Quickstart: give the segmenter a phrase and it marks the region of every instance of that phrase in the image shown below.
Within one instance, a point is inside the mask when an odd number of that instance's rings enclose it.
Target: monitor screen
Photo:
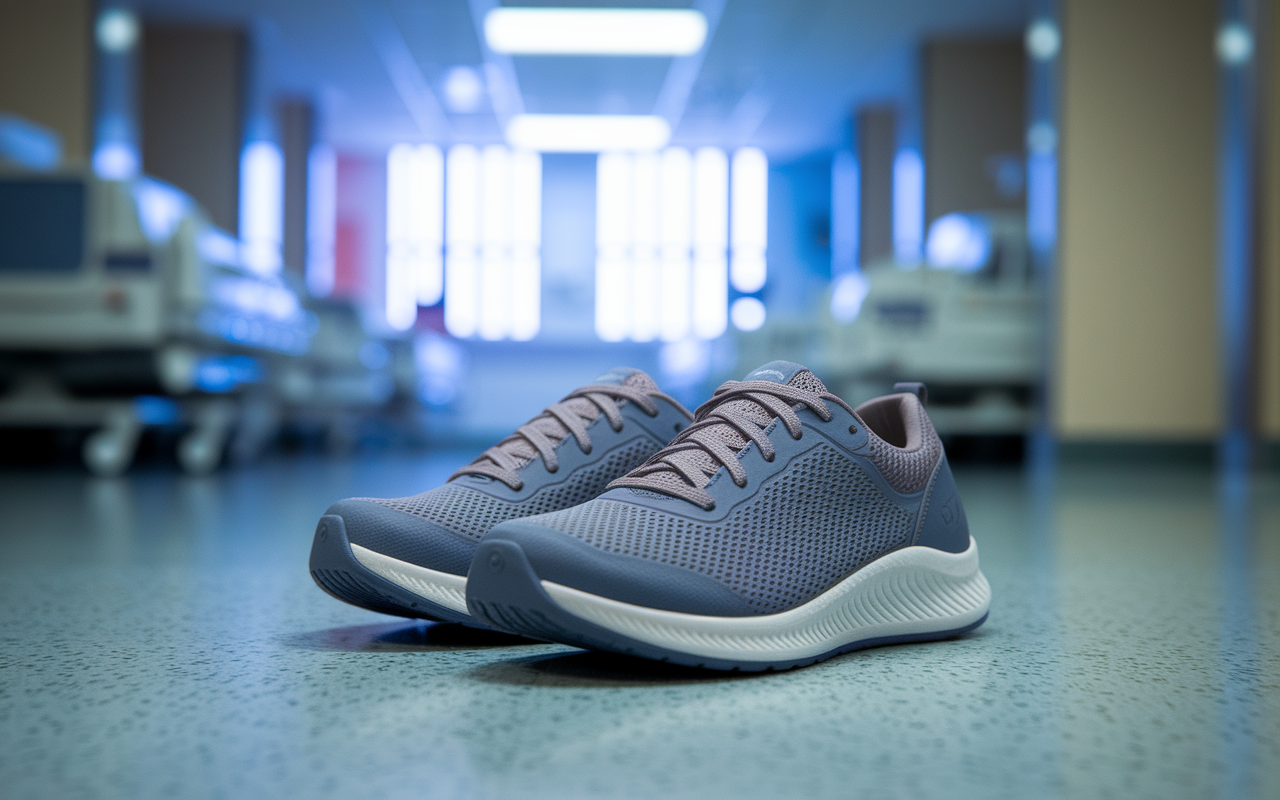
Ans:
[[[8,179],[0,179],[0,273],[56,274],[73,272],[79,269],[83,260],[85,241],[85,183],[80,180],[56,179]]]

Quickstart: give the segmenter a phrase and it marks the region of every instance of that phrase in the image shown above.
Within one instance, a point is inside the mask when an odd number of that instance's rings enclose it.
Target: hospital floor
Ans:
[[[305,566],[314,523],[329,502],[347,495],[407,495],[439,483],[465,458],[460,454],[284,458],[196,480],[150,466],[117,480],[90,479],[72,468],[7,469],[0,478],[0,798],[744,797],[1280,798],[1280,475],[1224,481],[1203,468],[1068,466],[1035,475],[1016,469],[959,469],[957,477],[995,599],[988,624],[959,640],[868,649],[787,673],[744,675],[684,670],[461,628],[395,619],[341,604],[314,586]]]

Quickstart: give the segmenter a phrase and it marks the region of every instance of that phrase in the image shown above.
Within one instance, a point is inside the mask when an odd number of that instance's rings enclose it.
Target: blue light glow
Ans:
[[[163,243],[168,241],[183,218],[190,211],[190,202],[185,194],[173,186],[148,178],[142,178],[133,183],[133,193],[138,212],[139,222],[143,232],[151,242]]]
[[[711,368],[711,348],[708,342],[692,338],[664,344],[659,351],[659,362],[663,377],[664,385],[681,386],[691,386],[705,379]]]
[[[924,186],[925,176],[923,160],[915,148],[902,148],[895,157],[893,171],[893,233],[895,260],[906,266],[920,261],[924,235]]]
[[[47,170],[55,168],[60,162],[62,149],[61,138],[55,131],[12,114],[0,113],[0,159],[7,160],[30,169]]]
[[[968,272],[978,270],[987,264],[991,251],[991,236],[989,225],[978,215],[951,213],[938,218],[931,224],[926,245],[927,260],[930,266]]]
[[[761,328],[766,320],[766,309],[764,305],[757,297],[740,297],[734,301],[730,309],[730,316],[735,328],[745,332],[753,331]]]
[[[438,407],[447,405],[455,399],[465,376],[465,354],[457,343],[446,337],[433,333],[424,333],[415,340],[415,359],[419,380],[417,390],[420,400],[429,406]]]
[[[253,357],[242,355],[229,355],[227,356],[212,356],[201,359],[196,366],[195,375],[195,386],[202,391],[213,393],[228,393],[241,385],[260,382],[263,376],[263,370],[259,361]]]
[[[834,275],[856,268],[858,264],[859,232],[859,208],[860,194],[858,161],[851,151],[841,150],[835,156],[832,167],[832,200],[831,229],[832,271]]]
[[[176,402],[168,397],[149,395],[135,397],[134,404],[134,417],[144,425],[171,425],[177,423],[180,419],[180,410]]]
[[[307,228],[306,281],[309,290],[314,297],[325,297],[331,294],[335,284],[336,272],[335,253],[336,239],[337,159],[331,147],[317,146],[310,152],[308,160],[307,203]]]
[[[130,144],[123,142],[107,142],[98,146],[95,150],[93,158],[94,173],[105,180],[127,180],[137,175],[139,164],[139,158],[136,148]]]
[[[830,309],[833,319],[840,324],[848,324],[852,322],[858,317],[863,303],[869,292],[869,282],[859,271],[845,272],[834,280]]]

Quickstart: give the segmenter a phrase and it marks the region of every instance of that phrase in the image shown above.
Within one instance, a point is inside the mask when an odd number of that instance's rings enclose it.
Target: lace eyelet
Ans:
[[[849,429],[849,433],[853,434],[857,434],[857,429],[856,425],[850,425],[848,431]]]

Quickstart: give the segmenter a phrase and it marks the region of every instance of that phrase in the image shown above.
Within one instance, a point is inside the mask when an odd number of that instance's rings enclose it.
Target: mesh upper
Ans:
[[[873,433],[868,437],[868,458],[874,463],[890,486],[901,493],[910,494],[924,489],[942,453],[942,444],[923,406],[915,403],[914,410],[918,414],[922,443],[914,452],[895,447]]]
[[[757,613],[774,613],[809,601],[867,562],[907,544],[913,528],[912,514],[887,499],[858,465],[824,443],[792,462],[788,470],[763,486],[754,497],[717,523],[703,523],[618,501],[601,499],[527,520],[569,534],[604,550],[688,568],[721,581],[742,595]]]
[[[600,495],[608,483],[641,463],[660,448],[653,440],[643,437],[617,449],[601,460],[577,470],[565,481],[544,487],[518,502],[507,501],[463,485],[452,483],[409,497],[385,499],[379,498],[356,498],[426,519],[445,528],[478,540],[495,525],[514,518],[547,513],[583,503]]]

